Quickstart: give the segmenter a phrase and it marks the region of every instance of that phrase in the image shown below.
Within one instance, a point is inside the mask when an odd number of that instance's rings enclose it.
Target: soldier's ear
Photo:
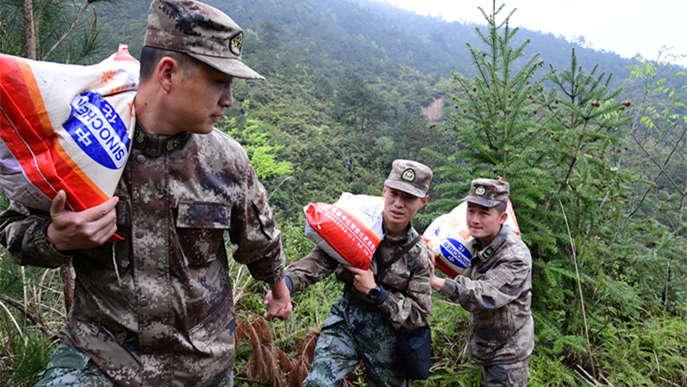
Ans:
[[[172,57],[166,56],[161,58],[155,69],[155,76],[161,88],[168,93],[172,91],[173,87],[182,79],[183,75],[182,69],[178,61]]]
[[[508,215],[507,211],[503,211],[505,212],[501,213],[499,220],[499,224],[502,225],[504,224],[507,219]]]

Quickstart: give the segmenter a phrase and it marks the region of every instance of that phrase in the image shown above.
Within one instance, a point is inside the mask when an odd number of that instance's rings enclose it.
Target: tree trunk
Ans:
[[[24,20],[24,26],[26,46],[26,57],[29,59],[36,60],[37,56],[36,49],[37,45],[35,31],[35,27],[33,13],[33,0],[22,0],[22,4]]]
[[[683,185],[683,190],[681,194],[680,206],[679,207],[678,212],[679,214],[682,210],[684,206],[685,202],[685,196],[687,193],[687,175],[685,178],[685,181]]]

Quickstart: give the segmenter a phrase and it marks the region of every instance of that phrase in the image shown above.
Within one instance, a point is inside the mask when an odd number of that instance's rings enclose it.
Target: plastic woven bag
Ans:
[[[383,197],[356,195],[344,192],[336,203],[332,204],[322,203],[310,203],[304,209],[306,216],[306,226],[305,235],[312,240],[329,255],[343,264],[353,266],[364,270],[368,270],[375,251],[383,237],[383,215],[384,201]]]
[[[48,211],[52,200],[60,189],[67,193],[67,206],[72,210],[81,211],[102,203],[113,195],[129,154],[135,123],[133,104],[139,80],[139,64],[123,45],[119,51],[96,65],[84,66],[35,61],[0,53],[0,184],[9,198],[30,207]]]
[[[436,266],[446,274],[453,278],[459,275],[467,275],[475,250],[472,243],[474,239],[470,234],[466,220],[467,202],[463,202],[449,213],[441,216],[432,222],[423,235],[429,248],[433,250],[436,256]],[[509,198],[506,211],[508,216],[504,225],[512,228],[519,237],[520,232],[511,202]]]

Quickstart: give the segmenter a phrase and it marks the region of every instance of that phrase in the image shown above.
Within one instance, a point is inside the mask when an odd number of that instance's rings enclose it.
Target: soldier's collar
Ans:
[[[409,240],[409,232],[412,227],[412,222],[409,222],[404,234],[400,236],[396,237],[391,237],[387,232],[386,226],[383,224],[384,237],[384,241],[394,246],[399,246],[407,244]]]
[[[507,231],[503,225],[499,233],[491,243],[485,248],[481,250],[482,246],[478,239],[475,238],[474,245],[479,250],[476,256],[483,262],[489,260],[500,246],[506,241],[507,237]]]
[[[183,146],[191,135],[187,132],[182,132],[171,136],[148,134],[137,121],[134,136],[134,145],[138,148],[142,150],[145,155],[152,157],[157,157],[165,153],[169,153]]]

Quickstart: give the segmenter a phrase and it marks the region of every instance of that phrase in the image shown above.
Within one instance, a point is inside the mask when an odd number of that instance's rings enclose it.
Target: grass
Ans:
[[[53,270],[27,267],[20,268],[5,257],[0,256],[0,382],[10,386],[24,386],[33,385],[38,379],[37,373],[41,372],[58,343],[56,333],[66,321],[61,290],[61,281],[58,270]]]
[[[554,350],[552,343],[557,341],[541,320],[536,320],[537,345],[530,362],[530,386],[687,386],[687,338],[686,305],[674,304],[670,311],[643,314],[641,318],[610,318],[592,340],[592,352],[598,374],[596,383],[584,363],[589,358],[578,349],[565,343]],[[252,279],[244,267],[229,261],[237,306],[237,352],[235,370],[237,387],[271,386],[298,387],[307,374],[322,321],[326,318],[332,303],[341,295],[342,285],[336,282],[333,275],[293,297],[294,312],[289,320],[268,322],[261,318],[264,312],[263,297],[269,287]],[[25,387],[34,385],[57,344],[56,333],[66,321],[59,271],[28,267],[22,269],[5,257],[0,255],[0,385]],[[434,292],[433,301],[433,315],[430,319],[433,339],[433,363],[430,380],[410,382],[411,387],[470,386],[483,385],[478,367],[471,360],[467,350],[469,335],[468,324],[469,314],[458,305],[447,301]],[[312,243],[303,237],[300,227],[286,225],[282,227],[285,250],[289,263],[303,256],[312,248]],[[365,368],[357,368],[349,377],[344,386],[364,386]]]

